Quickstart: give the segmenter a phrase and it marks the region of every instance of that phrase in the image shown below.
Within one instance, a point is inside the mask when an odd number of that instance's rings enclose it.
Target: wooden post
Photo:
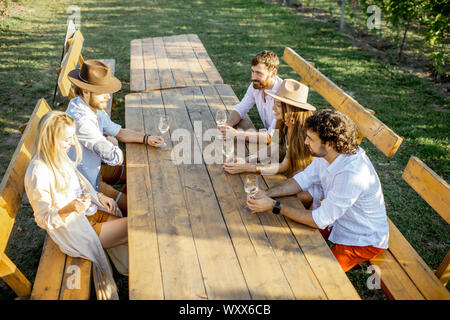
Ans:
[[[25,297],[31,295],[31,287],[32,287],[31,283],[22,273],[12,261],[7,257],[5,253],[2,253],[0,257],[0,276],[16,294],[20,297]]]

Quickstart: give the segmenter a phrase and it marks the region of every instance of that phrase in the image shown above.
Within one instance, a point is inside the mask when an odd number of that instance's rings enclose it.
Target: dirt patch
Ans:
[[[23,15],[28,9],[24,6],[18,3],[7,0],[6,1],[2,0],[1,2],[0,0],[0,17],[3,18],[14,17]]]

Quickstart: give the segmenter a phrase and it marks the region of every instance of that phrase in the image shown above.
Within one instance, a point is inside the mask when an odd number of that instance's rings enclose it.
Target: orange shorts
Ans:
[[[92,226],[97,235],[99,236],[100,234],[103,223],[107,221],[110,215],[111,217],[112,215],[108,213],[101,210],[96,210],[98,211],[94,214],[86,217]]]
[[[372,246],[352,246],[346,245],[336,244],[331,247],[332,254],[334,255],[344,271],[347,272],[355,266],[362,262],[367,261],[375,257],[383,251],[384,249],[377,248]],[[324,228],[326,229],[318,229],[321,233],[325,240],[327,241],[332,229]]]

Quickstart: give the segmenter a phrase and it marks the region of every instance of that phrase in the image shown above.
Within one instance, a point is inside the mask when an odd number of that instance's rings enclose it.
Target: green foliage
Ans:
[[[425,37],[433,50],[430,56],[432,60],[433,66],[438,74],[445,74],[445,64],[446,58],[445,51],[445,47],[448,37],[450,22],[450,0],[361,0],[361,4],[365,6],[371,5],[375,5],[379,6],[390,25],[398,30],[404,29],[404,35],[400,47],[399,58],[401,57],[403,46],[406,40],[407,32],[408,27],[413,24],[419,24],[424,27],[419,30]]]

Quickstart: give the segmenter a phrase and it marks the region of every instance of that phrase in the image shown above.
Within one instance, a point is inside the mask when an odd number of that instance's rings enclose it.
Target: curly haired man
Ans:
[[[362,262],[372,259],[388,247],[388,237],[389,231],[383,194],[379,178],[371,162],[362,148],[357,144],[355,123],[345,115],[337,111],[327,109],[316,112],[306,120],[307,137],[305,143],[315,158],[306,169],[280,184],[252,198],[247,199],[248,206],[254,211],[259,212],[270,210],[276,214],[281,214],[295,221],[320,230],[324,238],[334,243],[331,250],[345,272]],[[296,194],[304,193],[313,198],[312,210],[293,208],[271,198]]]

